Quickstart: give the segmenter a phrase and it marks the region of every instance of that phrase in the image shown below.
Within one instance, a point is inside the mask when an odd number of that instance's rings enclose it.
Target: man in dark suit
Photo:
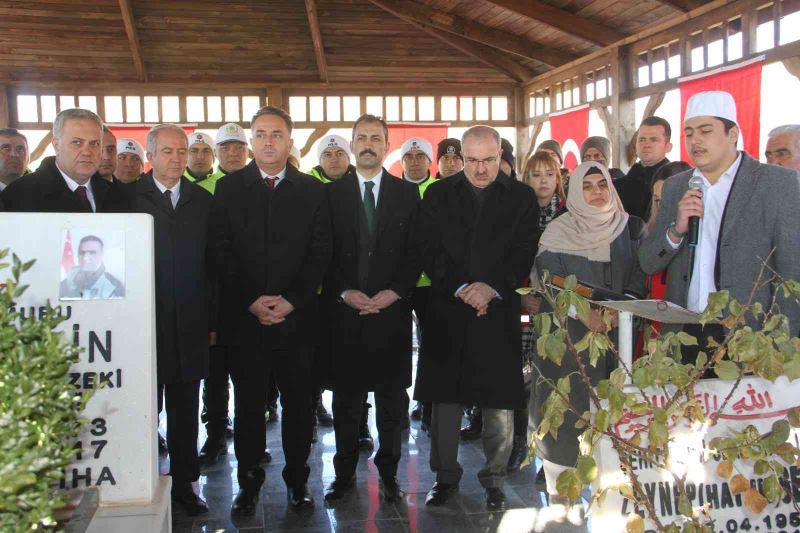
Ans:
[[[421,269],[412,238],[412,234],[419,198],[418,187],[390,174],[381,166],[388,147],[388,128],[383,120],[371,115],[364,115],[355,122],[351,146],[356,158],[356,169],[327,186],[333,232],[333,259],[324,286],[327,324],[330,332],[331,366],[328,387],[333,390],[333,413],[337,452],[334,458],[336,477],[326,492],[325,498],[330,501],[342,498],[348,488],[353,486],[359,454],[359,429],[366,391],[374,391],[380,447],[374,461],[380,475],[386,500],[396,501],[403,497],[396,478],[401,450],[401,429],[407,403],[405,389],[411,385],[411,297]]]
[[[318,300],[316,293],[323,279],[331,254],[331,231],[324,184],[286,164],[291,146],[292,121],[287,112],[269,105],[259,110],[251,121],[253,161],[241,170],[220,179],[216,187],[214,220],[217,263],[221,267],[220,284],[231,306],[227,313],[232,337],[228,345],[235,400],[234,437],[240,491],[232,505],[233,514],[253,514],[265,473],[258,463],[264,457],[266,394],[270,376],[275,375],[282,399],[282,441],[286,464],[282,472],[293,507],[313,506],[306,484],[309,473],[307,459],[310,451],[312,431],[312,410],[311,355],[318,337]]]
[[[487,507],[492,511],[505,508],[505,497],[502,489],[512,445],[513,427],[513,410],[525,406],[519,326],[520,299],[516,290],[533,265],[538,239],[538,209],[534,190],[500,171],[501,143],[498,131],[486,126],[476,126],[466,131],[461,139],[465,170],[428,187],[420,209],[416,233],[422,256],[424,270],[431,280],[431,292],[423,338],[425,349],[419,360],[415,400],[433,402],[430,466],[436,474],[436,483],[428,494],[426,505],[443,505],[457,489],[463,471],[457,460],[462,405],[475,405],[482,408],[483,424],[482,438],[486,462],[478,477],[486,492]]]
[[[124,212],[128,210],[127,201],[115,184],[105,180],[97,174],[101,159],[103,128],[102,120],[93,112],[81,109],[67,109],[57,114],[53,127],[53,144],[56,154],[54,159],[43,162],[39,169],[22,179],[15,180],[1,194],[7,211],[22,212]]]
[[[173,479],[171,498],[191,516],[208,511],[206,503],[195,493],[192,485],[200,476],[197,453],[199,394],[200,380],[207,376],[209,363],[209,304],[211,292],[209,281],[210,256],[207,252],[212,198],[210,194],[182,177],[187,158],[187,139],[183,130],[176,125],[163,124],[154,127],[147,135],[147,156],[154,168],[137,181],[121,185],[122,190],[129,200],[133,212],[147,213],[153,216],[155,248],[158,392],[159,412],[163,393],[167,416],[167,440],[170,458],[170,472]]]

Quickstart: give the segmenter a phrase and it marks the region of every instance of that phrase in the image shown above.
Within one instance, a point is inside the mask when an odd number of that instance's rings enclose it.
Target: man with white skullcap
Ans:
[[[421,197],[430,184],[437,180],[430,175],[429,168],[433,159],[433,151],[431,143],[424,139],[419,137],[411,137],[404,142],[401,149],[401,160],[403,168],[403,179],[419,186]]]
[[[344,137],[337,135],[329,135],[321,139],[317,146],[317,152],[319,165],[310,170],[308,174],[312,175],[324,183],[329,183],[338,179],[348,172],[355,171],[355,168],[350,162],[351,153],[349,143]]]
[[[239,125],[235,123],[227,123],[220,127],[216,135],[215,142],[215,146],[216,156],[219,162],[217,173],[220,177],[237,171],[241,169],[247,164],[248,152],[248,143],[245,130]]]
[[[786,298],[771,284],[758,279],[764,263],[784,280],[800,280],[800,232],[796,231],[800,223],[800,177],[792,170],[759,163],[737,147],[740,130],[738,125],[736,105],[731,94],[720,91],[709,91],[696,94],[688,100],[683,124],[686,149],[696,168],[669,178],[663,186],[662,204],[652,230],[640,247],[639,258],[644,271],[651,274],[668,269],[666,299],[697,313],[704,312],[711,293],[727,289],[731,298],[743,303],[759,303],[765,310],[770,308],[774,299],[789,320],[791,336],[797,335],[800,324],[800,308],[795,298]],[[707,337],[712,336],[719,342],[726,333],[720,324],[710,324],[702,328],[696,325],[686,325],[683,329],[698,338],[701,350],[708,352]],[[684,362],[694,363],[699,347],[683,351]],[[758,328],[760,319],[748,316],[747,324]],[[677,329],[664,325],[665,330]]]
[[[117,141],[117,167],[114,176],[117,180],[123,183],[127,183],[135,181],[142,175],[144,168],[145,155],[143,147],[134,139],[130,138],[122,138]]]
[[[214,173],[213,165],[215,160],[213,142],[209,135],[201,132],[193,132],[187,136],[189,145],[187,166],[183,174],[190,182],[194,182],[213,193],[213,183],[208,181]]]

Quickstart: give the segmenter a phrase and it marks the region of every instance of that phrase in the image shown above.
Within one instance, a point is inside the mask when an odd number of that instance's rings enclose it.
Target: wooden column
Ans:
[[[527,91],[517,86],[514,90],[515,107],[514,120],[516,131],[516,167],[517,174],[521,176],[523,170],[527,159],[526,155],[529,151],[531,142],[530,135],[530,130],[527,124],[527,118],[529,114],[529,100]]]
[[[4,128],[9,126],[10,122],[9,104],[7,87],[3,85],[0,85],[0,128]]]
[[[282,88],[278,87],[273,88],[267,88],[267,96],[269,105],[283,109],[288,112],[288,101],[284,102],[283,92]]]
[[[626,172],[632,163],[628,158],[627,149],[636,129],[634,101],[628,96],[632,87],[632,74],[630,57],[626,46],[616,48],[612,55],[610,74],[613,85],[611,100],[612,113],[609,119],[609,134],[612,145],[612,164]]]

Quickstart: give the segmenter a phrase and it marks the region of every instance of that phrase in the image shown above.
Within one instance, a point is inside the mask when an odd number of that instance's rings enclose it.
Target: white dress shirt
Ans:
[[[368,181],[374,184],[372,191],[374,197],[377,205],[377,203],[382,176],[382,169],[376,176],[371,179],[367,179],[356,170],[356,174],[359,184],[360,191],[362,202],[364,197],[365,191],[365,183]]]
[[[169,188],[164,185],[157,179],[153,178],[154,183],[161,193],[164,194],[166,190],[171,190],[171,202],[174,209],[177,205],[178,201],[179,201],[180,193],[181,180],[178,180],[176,184],[173,187]]]
[[[73,180],[60,169],[56,163],[56,166],[61,174],[67,185],[72,192],[75,192],[80,185],[80,184]],[[96,206],[90,179],[84,185],[86,189],[87,193],[87,197],[90,203],[93,212],[96,212]]]
[[[704,203],[704,215],[700,220],[698,244],[696,248],[692,273],[687,299],[687,309],[697,313],[702,313],[707,306],[709,294],[717,291],[715,280],[715,265],[717,258],[717,246],[725,207],[737,172],[741,163],[742,157],[740,152],[738,157],[730,167],[721,175],[715,184],[711,184],[698,168],[694,170],[693,175],[701,177],[704,183],[703,199]],[[667,237],[671,245],[676,249],[680,244],[676,245]]]
[[[273,187],[277,187],[280,183],[285,177],[286,173],[286,167],[283,168],[278,174],[274,175],[269,175],[259,167],[259,170],[263,179],[265,180],[269,177],[270,178],[275,178],[276,180]]]

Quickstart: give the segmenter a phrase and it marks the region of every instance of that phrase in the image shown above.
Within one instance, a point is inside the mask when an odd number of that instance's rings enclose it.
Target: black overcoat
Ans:
[[[412,328],[411,295],[422,269],[413,240],[414,223],[420,199],[417,186],[393,176],[384,170],[379,189],[374,237],[368,248],[368,274],[360,282],[359,267],[361,232],[369,233],[360,221],[363,206],[359,182],[353,171],[327,186],[333,234],[333,258],[324,284],[325,330],[328,334],[331,362],[325,385],[334,390],[375,390],[376,386],[404,389],[411,385]],[[370,297],[385,289],[392,289],[402,298],[377,314],[363,315],[338,299],[342,292],[349,289],[360,290]]]
[[[331,235],[328,205],[324,185],[316,179],[287,165],[285,176],[273,191],[265,184],[257,164],[253,161],[239,171],[226,175],[217,182],[213,211],[214,253],[222,299],[229,308],[222,311],[219,327],[220,342],[233,346],[250,368],[257,371],[265,361],[265,349],[312,350],[318,341],[319,308],[317,294],[330,260],[331,252]],[[263,327],[247,309],[262,295],[281,295],[295,307],[282,323]]]
[[[121,190],[129,199],[132,212],[151,214],[154,220],[156,303],[156,324],[158,383],[165,384],[195,381],[208,376],[209,358],[209,319],[212,296],[210,279],[213,268],[209,249],[210,218],[212,198],[207,191],[182,177],[178,202],[174,210],[170,209],[168,202],[156,185],[151,171],[135,182],[120,185]]]
[[[520,335],[520,299],[516,290],[529,272],[535,257],[538,238],[538,209],[535,194],[530,187],[501,173],[484,191],[483,205],[480,209],[471,186],[463,172],[429,186],[422,203],[416,229],[425,272],[432,279],[431,296],[423,335],[424,353],[420,356],[415,394],[416,400],[462,404],[505,409],[521,408],[525,406]],[[476,311],[454,296],[460,286],[474,282],[484,282],[496,290],[500,296],[490,302],[487,315],[478,318]]]
[[[55,157],[45,159],[36,171],[18,178],[2,191],[2,201],[7,212],[72,212],[77,213],[85,212],[78,196],[70,190],[55,163]],[[95,174],[90,180],[97,213],[123,213],[129,210],[128,201],[116,182],[109,182]]]

